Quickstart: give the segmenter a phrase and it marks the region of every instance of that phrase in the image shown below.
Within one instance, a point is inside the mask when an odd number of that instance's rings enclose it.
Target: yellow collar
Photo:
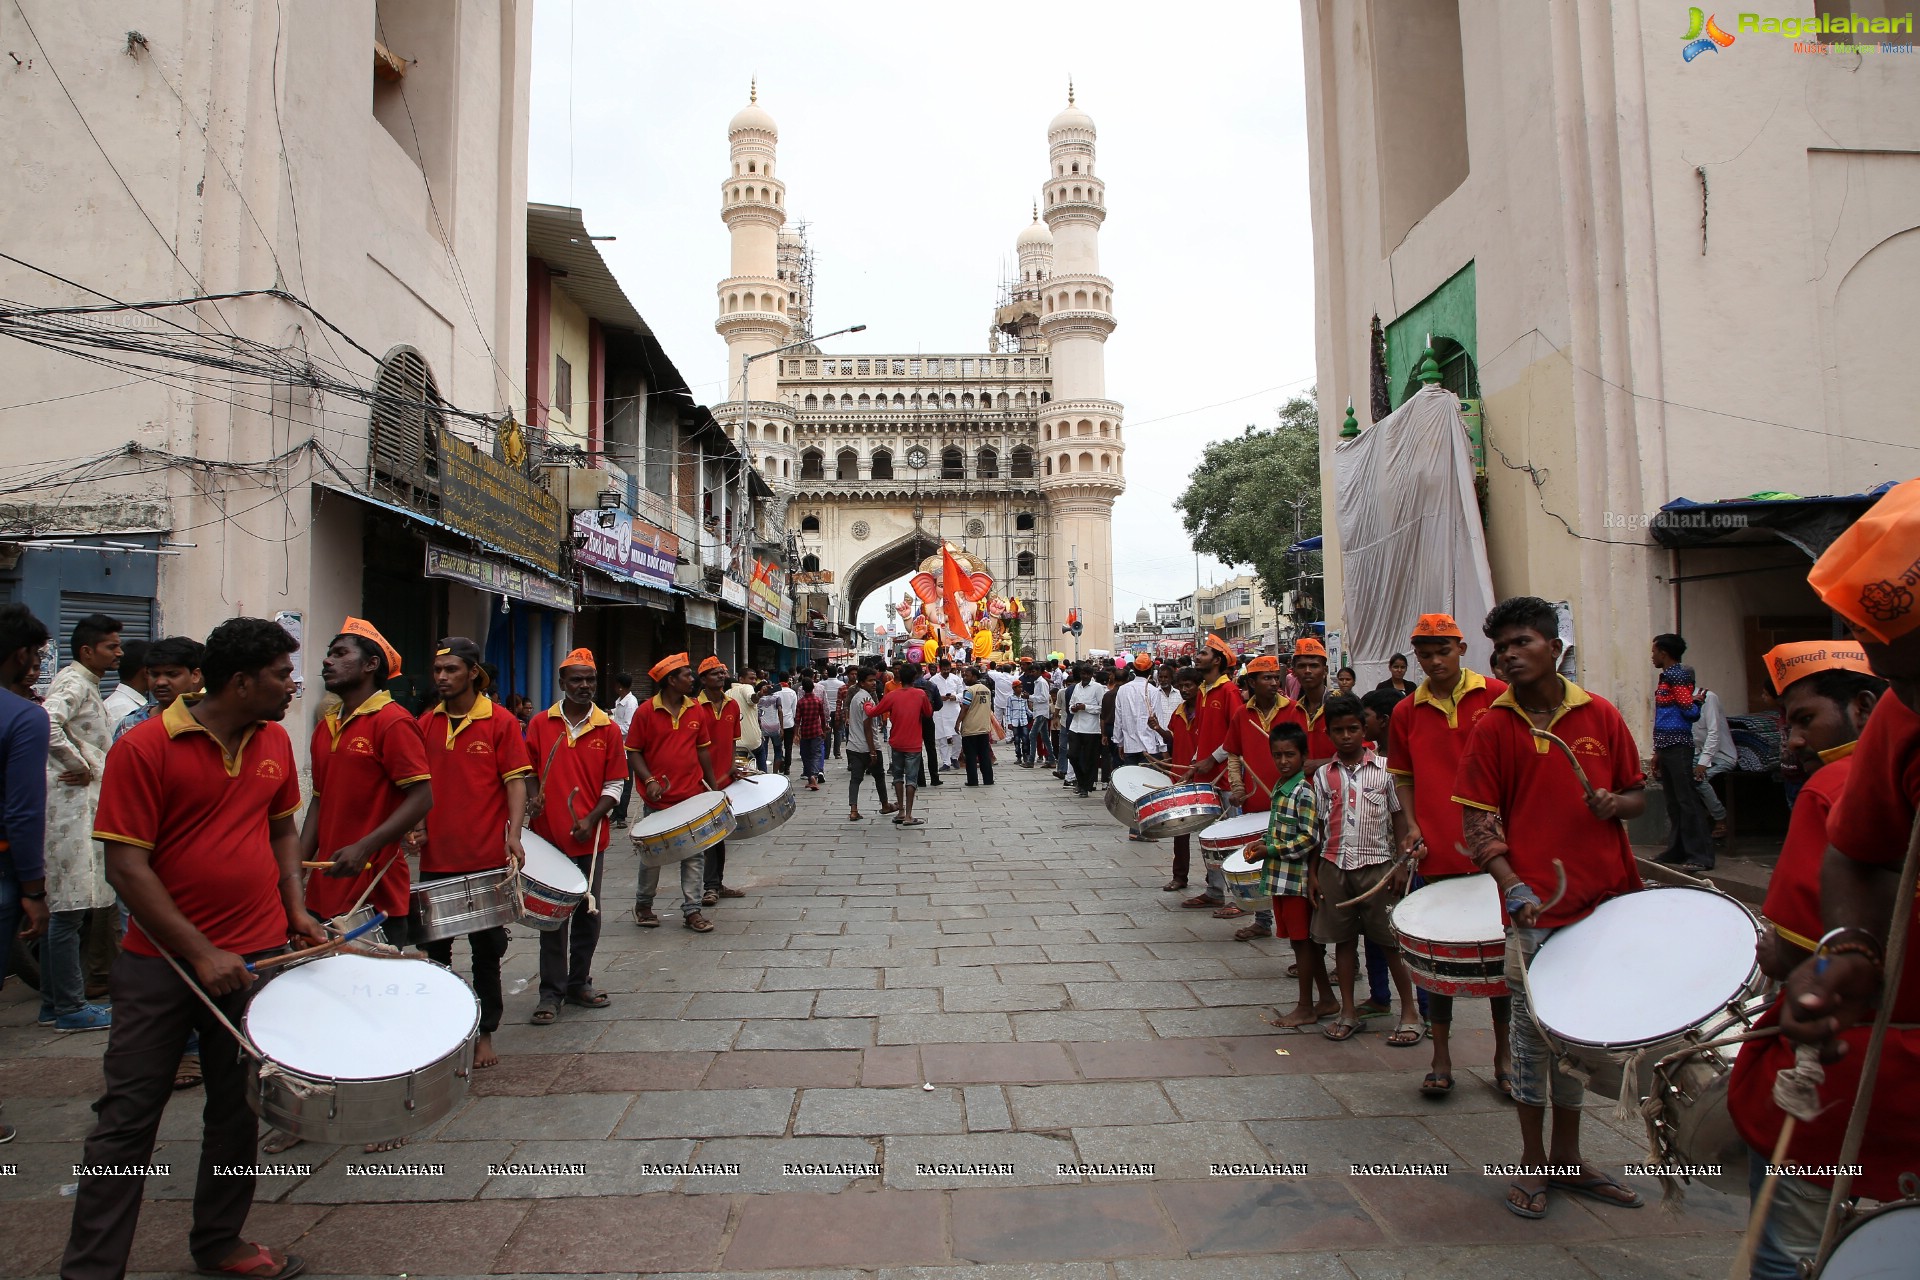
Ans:
[[[224,744],[192,715],[189,699],[183,697],[177,699],[161,712],[162,724],[171,740],[188,733],[203,733],[221,750],[225,772],[231,778],[239,776],[240,764],[248,743],[263,722],[256,722],[244,728],[233,751],[229,752]]]
[[[1210,693],[1215,689],[1223,685],[1231,683],[1229,676],[1222,675],[1217,677],[1210,683],[1204,685],[1202,691],[1202,696]]]
[[[729,695],[732,687],[727,690],[723,691],[718,698],[710,698],[707,691],[703,689],[694,700],[705,704],[721,711],[728,705],[735,705]]]
[[[568,719],[562,709],[564,701],[558,701],[547,710],[547,716],[559,720],[566,726],[569,742],[576,741],[594,728],[613,723],[610,717],[595,704],[591,706],[589,716],[577,727]]]
[[[1449,728],[1458,728],[1457,717],[1459,704],[1469,692],[1487,687],[1485,677],[1464,666],[1460,671],[1451,695],[1443,697],[1434,693],[1428,680],[1423,680],[1411,695],[1415,705],[1431,705],[1443,712],[1446,716]]]
[[[649,701],[651,706],[658,708],[669,716],[673,729],[677,730],[686,713],[695,705],[695,699],[688,699],[683,702],[680,712],[676,714],[668,708],[661,695],[657,693]]]
[[[475,701],[466,716],[456,721],[448,710],[444,701],[437,706],[432,714],[437,714],[446,718],[447,722],[446,744],[450,749],[459,733],[465,730],[470,724],[491,718],[495,706],[485,693],[477,694]]]
[[[1172,715],[1178,717],[1186,719],[1191,723],[1192,718],[1189,714],[1188,704],[1183,700],[1179,706],[1173,711]]]
[[[330,735],[330,750],[337,749],[338,742],[348,723],[354,718],[376,712],[393,702],[391,696],[386,690],[380,690],[372,694],[357,707],[354,712],[343,720],[340,716],[338,707],[328,713],[324,721]]]
[[[1563,698],[1551,715],[1548,726],[1549,731],[1565,715],[1572,710],[1592,702],[1592,696],[1572,681],[1560,676],[1563,686]],[[1509,708],[1532,728],[1531,717],[1518,703],[1515,697],[1515,686],[1510,685],[1507,690],[1496,698],[1491,706]],[[1545,754],[1552,748],[1545,739],[1533,738],[1536,753]]]
[[[1252,714],[1256,722],[1263,730],[1270,731],[1274,721],[1280,713],[1292,704],[1288,698],[1283,694],[1277,696],[1276,703],[1271,714],[1263,716],[1257,704],[1251,701],[1247,703],[1247,708]]]
[[[1857,739],[1817,753],[1819,758],[1823,765],[1832,763],[1850,756],[1854,751],[1857,745]]]

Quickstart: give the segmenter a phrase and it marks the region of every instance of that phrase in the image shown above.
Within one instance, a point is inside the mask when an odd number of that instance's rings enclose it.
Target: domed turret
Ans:
[[[757,131],[766,133],[777,139],[778,133],[776,122],[767,111],[757,105],[757,79],[750,86],[750,102],[729,121],[728,132],[730,137],[744,131]]]
[[[1022,231],[1015,242],[1017,250],[1042,249],[1051,250],[1055,242],[1051,230],[1037,217],[1037,210],[1034,219],[1030,226]]]

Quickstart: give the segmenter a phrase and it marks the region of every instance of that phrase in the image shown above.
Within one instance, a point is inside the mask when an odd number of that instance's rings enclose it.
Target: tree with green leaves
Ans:
[[[1251,566],[1268,600],[1277,604],[1286,590],[1304,589],[1309,615],[1319,618],[1322,583],[1319,553],[1289,558],[1287,548],[1294,542],[1321,532],[1319,425],[1316,391],[1292,397],[1277,410],[1277,424],[1264,430],[1250,423],[1241,436],[1208,445],[1177,504],[1195,549],[1235,566]]]

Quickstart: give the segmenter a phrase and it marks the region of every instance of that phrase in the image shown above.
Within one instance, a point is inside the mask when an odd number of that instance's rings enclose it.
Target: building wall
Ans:
[[[1920,80],[1908,56],[1793,55],[1791,42],[1756,34],[1686,64],[1676,10],[1578,0],[1546,7],[1504,0],[1431,6],[1424,21],[1458,20],[1458,69],[1447,30],[1409,50],[1399,9],[1359,0],[1302,3],[1315,252],[1317,370],[1322,391],[1326,502],[1333,509],[1332,447],[1347,394],[1366,412],[1369,319],[1396,320],[1471,263],[1477,291],[1476,342],[1488,445],[1488,545],[1496,592],[1572,600],[1583,678],[1616,699],[1644,735],[1651,687],[1646,638],[1684,617],[1708,684],[1741,686],[1744,657],[1731,645],[1746,587],[1673,588],[1669,558],[1646,538],[1644,520],[1675,496],[1707,500],[1778,489],[1801,493],[1851,492],[1920,471],[1920,444],[1906,431],[1896,325],[1920,278]],[[1467,173],[1395,238],[1410,185],[1433,196],[1435,155],[1409,158],[1380,143],[1416,128],[1420,109],[1458,112],[1466,127]],[[1341,584],[1338,554],[1327,555],[1330,626],[1339,627]],[[1756,555],[1794,559],[1783,543]]]
[[[552,320],[553,376],[557,387],[557,361],[565,359],[571,368],[571,414],[563,414],[556,408],[550,412],[550,438],[557,444],[570,444],[583,449],[587,447],[591,399],[590,375],[591,351],[589,320],[583,309],[568,296],[558,280],[553,286]]]

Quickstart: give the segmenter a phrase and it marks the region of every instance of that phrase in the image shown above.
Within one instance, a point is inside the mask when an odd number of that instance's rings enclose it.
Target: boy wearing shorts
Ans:
[[[1277,770],[1264,849],[1267,877],[1271,884],[1273,914],[1277,935],[1292,942],[1300,996],[1293,1010],[1271,1021],[1276,1027],[1299,1027],[1338,1010],[1324,962],[1323,947],[1312,939],[1308,881],[1314,869],[1317,850],[1315,788],[1306,775],[1307,732],[1302,725],[1284,721],[1273,726],[1269,736],[1270,751]]]

